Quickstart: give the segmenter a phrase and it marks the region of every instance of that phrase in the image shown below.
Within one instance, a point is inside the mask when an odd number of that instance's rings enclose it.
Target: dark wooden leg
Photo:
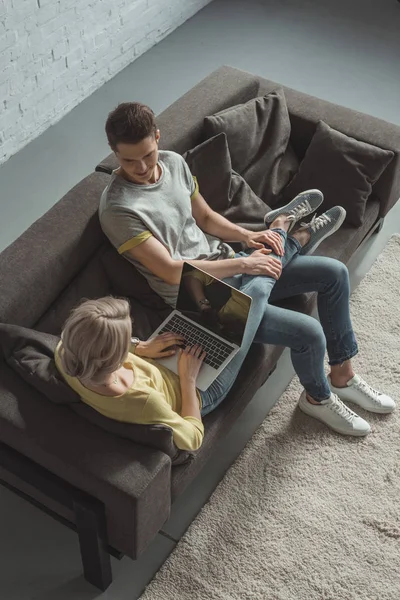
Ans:
[[[84,574],[85,579],[98,588],[103,591],[112,583],[112,575],[110,555],[107,550],[107,543],[106,522],[103,505],[79,495],[74,498],[73,503],[75,514]]]
[[[381,218],[378,222],[378,224],[374,232],[376,234],[380,232],[383,226],[384,222],[384,218]]]
[[[110,554],[121,560],[123,554],[107,545],[107,531],[105,509],[102,502],[68,483],[3,443],[0,442],[0,464],[2,476],[6,478],[4,482],[0,479],[1,483],[65,525],[78,532],[82,560],[85,578],[96,587],[103,591],[112,583],[112,576]],[[44,496],[67,508],[69,513],[74,512],[70,520],[59,515],[53,510],[22,490],[26,489],[27,484]],[[18,490],[19,481],[23,487]],[[7,482],[8,474],[12,480]]]

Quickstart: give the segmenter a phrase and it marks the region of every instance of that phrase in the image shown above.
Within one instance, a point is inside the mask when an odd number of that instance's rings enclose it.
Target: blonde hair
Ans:
[[[65,323],[61,334],[62,344],[60,358],[63,368],[67,375],[78,378],[86,382],[103,383],[109,375],[118,369],[126,358],[130,347],[132,322],[130,316],[130,307],[127,300],[108,296],[93,300],[84,300],[81,304],[74,308]]]

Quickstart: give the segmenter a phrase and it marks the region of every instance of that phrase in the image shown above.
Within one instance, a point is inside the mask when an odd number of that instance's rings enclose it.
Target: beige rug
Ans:
[[[345,438],[330,432],[322,425],[298,411],[296,404],[301,388],[296,378],[253,437],[154,579],[142,595],[143,600],[400,600],[400,408],[388,417],[358,411],[372,426],[372,433],[365,439]],[[354,360],[356,370],[371,383],[400,401],[400,235],[394,235],[371,270],[352,295],[351,306],[354,327],[359,341],[360,353]]]

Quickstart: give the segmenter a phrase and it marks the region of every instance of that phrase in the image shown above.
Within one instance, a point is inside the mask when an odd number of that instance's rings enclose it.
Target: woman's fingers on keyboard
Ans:
[[[178,344],[184,341],[184,336],[178,333],[171,332],[168,332],[161,334],[165,341],[170,341],[174,343]]]
[[[193,344],[195,345],[189,345],[186,347],[187,351],[194,355],[198,357],[203,351],[202,347],[198,344]]]
[[[200,357],[203,352],[204,352],[202,347],[199,345],[197,345],[196,348],[196,356],[199,357]]]

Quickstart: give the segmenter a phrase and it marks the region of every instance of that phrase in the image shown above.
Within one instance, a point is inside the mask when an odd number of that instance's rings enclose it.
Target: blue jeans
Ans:
[[[204,416],[216,408],[227,396],[240,370],[247,353],[253,341],[269,344],[290,347],[293,366],[304,388],[315,400],[322,400],[330,397],[330,390],[324,367],[324,357],[327,349],[330,365],[340,364],[357,354],[358,349],[351,322],[349,308],[350,287],[347,267],[339,261],[325,257],[299,255],[300,244],[296,240],[281,230],[274,230],[279,232],[285,242],[285,256],[278,257],[282,262],[282,274],[278,281],[271,277],[239,275],[225,279],[226,282],[250,295],[253,299],[245,334],[240,350],[206,391],[201,392],[202,402],[201,414]],[[311,316],[272,305],[273,302],[296,295],[314,291],[318,292],[318,310],[320,322]]]

